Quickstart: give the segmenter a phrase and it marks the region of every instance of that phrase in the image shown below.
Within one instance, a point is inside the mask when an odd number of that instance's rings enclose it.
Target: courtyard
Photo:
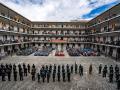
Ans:
[[[115,65],[120,63],[112,59],[107,57],[101,56],[91,57],[93,56],[87,57],[82,57],[84,56],[78,57],[59,57],[51,56],[45,57],[35,56],[29,55],[31,56],[17,56],[13,55],[15,56],[10,57],[12,56],[7,57],[0,61],[0,63],[6,64],[7,63],[16,64],[16,65],[24,63],[27,64],[29,63],[30,65],[35,64],[37,69],[37,71],[38,73],[42,65],[47,65],[52,64],[61,65],[65,64],[64,65],[68,64],[70,65],[75,64],[75,61],[79,66],[79,64],[83,65],[84,70],[84,74],[83,77],[79,77],[81,76],[78,74],[73,73],[71,76],[71,82],[63,82],[61,79],[61,82],[58,82],[56,79],[56,82],[53,82],[51,77],[49,83],[46,82],[44,83],[43,84],[42,79],[40,83],[37,82],[37,77],[35,82],[31,80],[31,76],[30,74],[26,77],[25,77],[23,81],[19,81],[19,79],[15,82],[12,76],[12,80],[11,81],[7,81],[7,80],[3,82],[0,79],[0,90],[116,90],[117,85],[115,81],[113,83],[109,83],[109,79],[107,75],[107,78],[103,78],[101,74],[100,76],[98,73],[98,68],[100,63],[101,64],[104,66],[105,64],[109,66],[108,67],[111,65],[115,66]],[[92,64],[93,66],[93,74],[91,75],[88,74],[89,65]]]

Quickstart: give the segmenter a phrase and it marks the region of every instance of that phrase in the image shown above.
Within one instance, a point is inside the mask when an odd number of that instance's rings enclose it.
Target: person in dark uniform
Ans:
[[[36,69],[34,68],[33,67],[31,73],[32,77],[32,81],[35,81],[35,77]]]
[[[5,78],[5,72],[4,67],[1,71],[2,81],[6,81]]]
[[[60,72],[61,68],[59,64],[58,67],[58,72]]]
[[[50,74],[50,73],[48,69],[47,71],[47,81],[49,84]]]
[[[64,65],[62,65],[62,71],[64,69]]]
[[[67,71],[69,69],[69,65],[67,63],[66,67]]]
[[[113,82],[113,72],[110,72],[109,75],[109,81],[110,83]]]
[[[7,68],[6,71],[8,77],[8,81],[11,81],[11,72],[10,68]]]
[[[99,67],[99,74],[101,74],[102,68],[102,64],[100,64]]]
[[[38,82],[40,82],[40,73],[37,73]]]
[[[119,68],[117,64],[115,67],[115,74],[116,82],[119,78]]]
[[[20,63],[18,66],[19,71],[20,73],[21,68],[22,68]]]
[[[27,76],[27,67],[25,67],[24,70],[24,76]]]
[[[80,76],[83,76],[83,67],[80,63],[79,68],[79,72]]]
[[[108,73],[107,66],[106,64],[103,69],[103,75],[101,76],[106,77],[107,71]]]
[[[119,73],[115,73],[116,83],[118,81],[120,74]]]
[[[43,67],[43,70],[41,72],[41,76],[44,84],[46,76],[46,72]]]
[[[70,70],[68,70],[67,74],[68,82],[70,82],[71,78],[70,80],[71,76]]]
[[[51,74],[52,71],[52,65],[50,63],[49,70]]]
[[[9,64],[9,67],[11,70],[12,73],[12,66],[13,65]]]
[[[30,73],[30,65],[29,64],[27,65],[28,73]]]
[[[33,63],[32,68],[35,68],[35,65]]]
[[[54,70],[56,70],[56,64],[54,64]]]
[[[16,70],[16,65],[14,63],[13,67],[13,71]]]
[[[113,72],[113,66],[112,65],[109,67],[109,71],[112,72]]]
[[[60,82],[60,71],[57,72],[58,82]]]
[[[71,65],[71,73],[73,73],[73,65]]]
[[[13,72],[14,76],[14,81],[17,81],[17,70],[16,70]]]
[[[54,69],[53,71],[53,75],[52,73],[53,78],[53,82],[55,82],[56,73]]]
[[[23,63],[23,70],[26,66],[25,63]]]
[[[77,75],[77,70],[78,66],[75,61],[75,72]]]
[[[20,77],[20,81],[23,81],[23,70],[21,69],[19,73]]]
[[[65,70],[64,68],[62,72],[63,82],[67,81],[65,79]]]

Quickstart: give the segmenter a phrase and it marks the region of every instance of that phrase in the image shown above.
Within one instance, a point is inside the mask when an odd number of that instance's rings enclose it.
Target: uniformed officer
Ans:
[[[24,67],[24,76],[27,76],[27,67]]]
[[[1,71],[2,79],[2,81],[5,81],[5,72],[4,67]]]
[[[10,68],[7,68],[6,71],[8,77],[8,81],[11,81],[11,72]]]
[[[49,70],[51,74],[52,71],[52,65],[50,63]]]
[[[52,73],[53,78],[53,82],[55,82],[56,72],[57,71],[53,70],[53,75]]]
[[[69,69],[69,65],[67,63],[66,67],[67,71]]]
[[[77,75],[77,70],[78,66],[75,61],[75,72]]]
[[[60,82],[60,71],[57,72],[58,82]]]
[[[14,81],[17,81],[17,70],[16,70],[13,72],[14,76]]]
[[[107,69],[107,65],[105,65],[103,69],[103,75],[101,76],[106,77],[107,71],[108,73]]]
[[[64,68],[62,72],[63,82],[65,82],[65,70]]]
[[[115,67],[115,73],[119,73],[119,68],[117,64]]]
[[[101,74],[102,66],[102,64],[100,64],[99,67],[99,74]]]
[[[20,81],[23,81],[23,71],[21,67],[19,74],[20,78]]]
[[[50,74],[50,73],[48,69],[47,71],[47,81],[49,84]]]
[[[64,69],[64,65],[62,65],[62,71]]]
[[[31,73],[32,77],[32,81],[35,81],[35,77],[36,69],[34,68],[33,67]]]
[[[44,69],[41,70],[41,76],[44,84],[45,81],[46,73]]]
[[[27,65],[28,73],[30,73],[30,65],[29,64]]]
[[[73,65],[71,65],[71,73],[73,73]]]
[[[33,63],[32,68],[35,68],[35,65]]]
[[[23,70],[26,66],[25,63],[23,63]]]
[[[113,72],[113,66],[112,65],[109,67],[109,71],[112,72]]]
[[[113,82],[113,72],[110,72],[109,75],[109,82]]]
[[[79,68],[79,72],[80,76],[83,76],[83,67],[80,63]]]
[[[58,66],[58,71],[59,73],[61,68],[59,64]]]
[[[12,73],[12,66],[13,65],[9,64],[9,67],[11,70]]]
[[[54,70],[56,70],[56,64],[54,64]]]
[[[67,74],[68,80],[69,83],[70,81],[70,79],[71,75],[70,70],[68,70]]]
[[[16,65],[14,63],[13,67],[13,71],[16,70]]]
[[[119,73],[115,73],[116,83],[118,81],[120,74]]]

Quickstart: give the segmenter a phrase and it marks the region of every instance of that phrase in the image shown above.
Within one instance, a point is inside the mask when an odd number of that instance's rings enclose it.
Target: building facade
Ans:
[[[35,22],[31,21],[14,11],[2,4],[0,4],[0,50],[1,54],[5,54],[6,53],[10,54],[15,52],[20,49],[29,47],[34,46],[38,47],[47,46],[57,47],[59,50],[63,50],[67,47],[65,46],[74,47],[87,48],[91,48],[98,51],[107,56],[111,56],[115,58],[117,60],[119,60],[120,56],[120,43],[119,39],[120,39],[119,31],[120,27],[120,4],[117,5],[113,7],[105,12],[101,14],[89,21],[80,21],[60,22]]]

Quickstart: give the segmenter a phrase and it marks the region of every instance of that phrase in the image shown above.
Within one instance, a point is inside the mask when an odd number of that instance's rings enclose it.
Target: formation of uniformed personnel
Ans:
[[[63,82],[67,81],[70,82],[71,80],[71,75],[74,71],[74,69],[76,74],[77,72],[78,66],[75,62],[75,70],[72,63],[71,67],[68,63],[65,67],[65,65],[60,66],[62,65],[55,65],[57,64],[51,65],[52,64],[48,65],[42,65],[42,68],[39,70],[41,71],[36,74],[36,68],[34,64],[31,67],[30,64],[26,64],[24,63],[22,64],[18,64],[18,66],[15,65],[17,64],[4,64],[6,65],[1,64],[0,67],[0,76],[2,77],[2,81],[5,81],[7,76],[9,82],[10,80],[11,82],[11,77],[13,74],[13,80],[16,81],[17,81],[18,76],[19,76],[20,81],[24,81],[22,80],[29,74],[31,75],[32,79],[32,81],[35,81],[35,77],[36,75],[39,83],[41,79],[44,83],[46,80],[49,84],[49,81],[52,75],[53,81],[54,83],[56,80],[56,75],[57,77],[57,81],[60,82],[62,78]],[[83,67],[81,64],[79,67],[79,74],[82,75],[83,75]]]

